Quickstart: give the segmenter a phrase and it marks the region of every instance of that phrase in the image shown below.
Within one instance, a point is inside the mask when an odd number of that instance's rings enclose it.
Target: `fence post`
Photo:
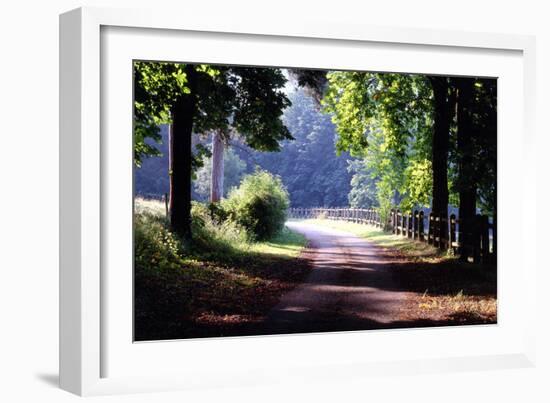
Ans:
[[[418,210],[415,210],[413,216],[413,232],[412,236],[413,240],[418,240],[419,236],[418,228],[419,214]]]
[[[492,242],[491,261],[496,264],[497,258],[497,226],[496,215],[493,215],[492,220],[492,226],[491,224],[492,230]]]
[[[434,239],[433,228],[434,216],[433,212],[430,212],[429,216],[428,229],[428,244],[433,244]]]
[[[441,237],[440,233],[441,225],[441,215],[437,214],[438,215],[434,214],[434,218],[433,227],[434,237],[433,241],[434,245],[437,249],[441,247]]]
[[[448,236],[449,242],[449,249],[452,250],[453,254],[456,254],[456,216],[455,214],[451,214],[450,218],[449,233],[449,238]]]
[[[449,220],[446,215],[438,219],[440,220],[439,225],[440,223],[439,236],[439,246],[440,248],[445,250],[450,248],[449,243]]]
[[[424,226],[424,212],[422,211],[419,212],[418,221],[418,236],[420,241],[425,241]]]
[[[404,212],[402,212],[401,215],[401,235],[403,236],[407,236],[407,228],[408,228],[406,224],[406,216]]]
[[[400,215],[401,217],[400,210],[398,209],[396,209],[395,220],[395,229],[394,233],[397,235],[399,235],[400,231]]]
[[[481,217],[478,213],[475,217],[472,240],[473,244],[473,259],[474,263],[480,263],[481,247]]]
[[[413,227],[413,212],[411,211],[408,216],[407,227],[407,236],[408,238],[412,238],[413,234],[412,235]]]
[[[402,216],[400,211],[398,208],[396,211],[396,232],[395,230],[396,235],[399,235],[400,233],[401,228],[400,221]]]
[[[483,214],[480,218],[481,245],[481,258],[482,263],[487,263],[490,261],[489,244],[489,233],[488,216]]]
[[[401,223],[402,215],[400,209],[397,209],[396,212],[396,232],[395,230],[396,235],[400,235],[401,231]]]

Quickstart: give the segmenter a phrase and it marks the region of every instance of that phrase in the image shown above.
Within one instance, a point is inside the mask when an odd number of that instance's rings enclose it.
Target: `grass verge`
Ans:
[[[443,255],[438,249],[424,242],[415,242],[408,238],[386,232],[379,228],[369,225],[365,225],[351,222],[322,219],[309,219],[304,221],[306,222],[324,226],[352,233],[358,236],[369,240],[380,246],[401,252],[411,258],[419,258],[423,260],[434,258],[439,258]]]
[[[372,226],[355,223],[322,219],[310,219],[305,222],[349,232],[373,242],[383,248],[384,254],[390,258],[393,277],[402,290],[409,291],[409,296],[401,311],[400,320],[411,323],[416,322],[435,323],[444,325],[497,323],[497,271],[495,265],[479,265],[461,262],[455,257],[439,250],[426,243],[414,241],[408,238],[388,233]]]
[[[298,257],[307,243],[304,237],[285,228],[275,237],[269,241],[256,243],[248,242],[237,227],[214,224],[200,208],[194,209],[194,242],[185,246],[167,230],[163,207],[160,202],[138,200],[135,209],[135,338],[139,341],[251,334],[254,324],[262,321],[283,293],[291,289],[307,275],[309,268],[306,261]]]

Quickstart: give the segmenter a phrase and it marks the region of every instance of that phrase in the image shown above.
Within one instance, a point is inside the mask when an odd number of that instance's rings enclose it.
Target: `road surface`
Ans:
[[[290,222],[286,225],[291,229],[304,235],[310,243],[303,255],[312,262],[312,270],[304,282],[291,291],[283,295],[279,303],[272,309],[267,318],[270,330],[274,333],[286,333],[370,329],[392,327],[392,322],[397,321],[400,307],[407,295],[407,292],[400,291],[392,279],[390,268],[391,259],[384,255],[383,249],[368,241],[350,233],[304,222]]]

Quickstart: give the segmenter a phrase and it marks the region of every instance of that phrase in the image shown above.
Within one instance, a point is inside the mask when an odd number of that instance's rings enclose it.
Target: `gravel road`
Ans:
[[[286,225],[291,229],[304,235],[309,240],[309,245],[303,255],[312,262],[312,271],[303,283],[283,296],[280,301],[269,313],[266,323],[272,333],[287,333],[373,329],[391,327],[392,322],[398,320],[399,309],[407,294],[396,287],[389,269],[391,261],[377,245],[350,233],[304,222],[290,222]]]

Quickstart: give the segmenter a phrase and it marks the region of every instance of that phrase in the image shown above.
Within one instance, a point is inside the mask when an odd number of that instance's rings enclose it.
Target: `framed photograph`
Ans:
[[[536,270],[527,235],[535,224],[527,220],[534,179],[532,108],[534,89],[534,38],[524,36],[372,27],[308,20],[286,27],[266,20],[182,18],[175,12],[83,8],[60,16],[60,387],[77,394],[89,395],[328,379],[387,374],[526,367],[534,363],[534,303]]]

